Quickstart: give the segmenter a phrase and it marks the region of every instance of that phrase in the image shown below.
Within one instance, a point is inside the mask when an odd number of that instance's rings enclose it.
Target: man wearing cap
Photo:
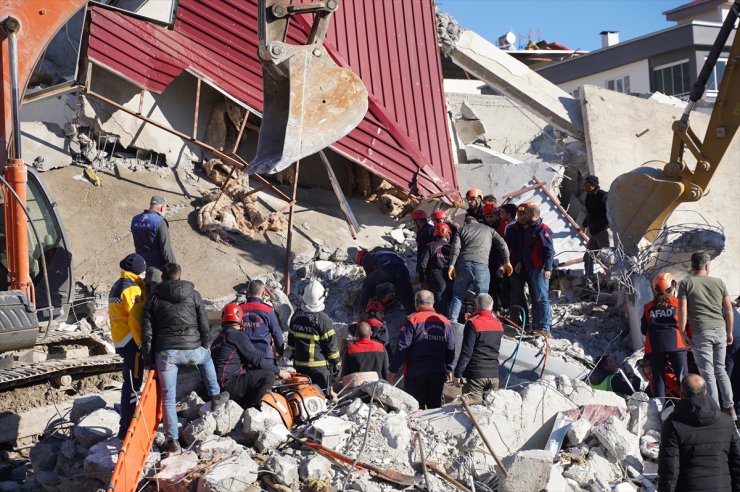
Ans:
[[[140,255],[133,253],[125,257],[120,263],[121,272],[120,277],[111,288],[108,300],[111,335],[115,348],[116,353],[123,358],[123,384],[121,390],[119,431],[118,436],[120,440],[124,441],[137,401],[137,396],[142,383],[144,365],[141,354],[141,321],[144,302],[143,295],[144,283],[140,276],[146,271],[146,262]]]
[[[169,263],[175,264],[176,262],[169,234],[168,223],[164,215],[167,208],[167,202],[164,196],[156,195],[151,197],[149,209],[133,217],[131,224],[131,229],[136,253],[143,257],[148,267],[146,281],[150,292],[157,286],[152,284],[152,278],[159,277],[164,266]]]
[[[593,280],[594,272],[594,260],[591,252],[597,252],[602,248],[606,248],[610,247],[609,226],[607,215],[607,199],[608,193],[599,187],[599,177],[591,175],[585,178],[584,184],[584,188],[587,193],[585,200],[586,216],[583,223],[583,227],[588,229],[589,240],[587,244],[587,251],[584,257],[586,277]]]

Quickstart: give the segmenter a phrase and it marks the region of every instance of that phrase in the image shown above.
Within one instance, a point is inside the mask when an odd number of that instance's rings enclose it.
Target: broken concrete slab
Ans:
[[[99,395],[90,394],[92,395],[84,395],[77,398],[73,401],[72,407],[70,413],[70,420],[76,424],[81,418],[95,410],[107,407],[106,406],[106,400]]]
[[[191,451],[186,451],[180,454],[168,457],[160,462],[160,468],[152,478],[157,483],[161,490],[169,492],[185,492],[191,490],[191,482],[184,479],[191,474],[193,469],[198,465],[199,461],[197,454]]]
[[[247,455],[242,453],[219,462],[212,467],[206,474],[199,478],[196,492],[246,492],[257,479],[258,464]]]
[[[625,461],[630,457],[634,457],[640,462],[642,461],[638,436],[630,432],[622,421],[616,417],[609,417],[603,424],[596,426],[592,429],[592,433],[609,453],[620,461]]]
[[[553,468],[552,457],[548,451],[544,450],[535,450],[533,449],[519,452],[503,459],[504,464],[508,469],[508,476],[503,478],[500,483],[500,490],[503,492],[530,492],[536,490],[549,490],[547,487]]]
[[[407,393],[387,383],[381,381],[379,382],[367,383],[361,387],[367,395],[373,395],[374,386],[378,388],[375,391],[375,399],[391,409],[409,414],[419,409],[419,405],[417,400]]]
[[[273,454],[269,459],[266,464],[268,468],[272,473],[274,478],[280,483],[289,487],[296,489],[299,482],[298,467],[298,463],[296,459],[290,456],[286,456],[275,454]]]
[[[682,109],[592,86],[584,86],[581,91],[581,102],[583,110],[590,171],[599,177],[602,189],[608,190],[614,178],[650,161],[668,161],[670,154],[673,136],[672,123],[680,118]],[[713,225],[719,224],[723,227],[726,241],[725,252],[712,260],[712,273],[724,280],[732,297],[740,293],[740,277],[736,273],[736,252],[740,250],[740,215],[727,206],[726,197],[735,195],[740,186],[740,174],[732,163],[732,156],[740,155],[740,138],[736,138],[726,153],[724,161],[714,176],[707,194],[697,202],[681,204],[668,219],[667,224],[688,224],[709,222]],[[709,120],[707,115],[693,112],[689,120],[695,133],[703,139]],[[674,274],[679,281],[687,275],[688,265],[680,263],[661,267],[661,271],[668,271]],[[687,164],[693,169],[694,161],[686,151]]]
[[[446,34],[450,31],[440,24],[439,29],[444,52],[448,54],[454,63],[505,95],[520,103],[560,130],[578,139],[583,139],[583,124],[579,105],[576,99],[482,37],[472,31],[460,31],[455,40]],[[438,16],[439,23],[455,21],[448,16]]]
[[[594,472],[595,477],[606,482],[610,482],[622,477],[622,470],[614,457],[607,457],[606,453],[599,447],[591,447],[587,460],[589,466]]]
[[[119,423],[120,417],[118,413],[111,409],[102,408],[94,411],[80,420],[74,428],[73,435],[80,445],[89,448],[96,443],[104,440],[116,435],[119,429]]]
[[[389,446],[394,449],[405,449],[409,445],[411,438],[411,431],[407,424],[405,416],[395,413],[390,415],[381,429],[381,433],[386,439]]]
[[[222,458],[229,456],[242,448],[235,440],[229,437],[217,437],[197,444],[195,450],[200,458],[200,459],[205,460],[211,459],[214,455],[218,454]]]
[[[569,442],[571,446],[575,446],[585,441],[585,440],[589,435],[592,427],[591,423],[584,419],[579,419],[571,424],[571,426],[567,433],[567,437]]]
[[[213,436],[216,430],[217,425],[213,414],[209,413],[191,422],[182,430],[181,435],[182,439],[186,444],[190,445],[196,442],[202,442]]]
[[[305,432],[308,438],[322,445],[331,449],[338,449],[343,446],[346,441],[349,437],[349,432],[353,426],[350,423],[340,417],[332,416],[324,416],[315,421],[311,427]]]
[[[222,436],[230,433],[237,425],[240,421],[244,412],[243,408],[233,400],[228,400],[224,406],[218,409],[218,411],[212,414],[216,423],[216,427],[214,433]],[[200,416],[204,416],[211,411],[211,402],[209,401],[200,407],[198,411]]]
[[[83,470],[86,476],[90,478],[94,478],[103,481],[107,481],[110,477],[116,465],[120,448],[123,443],[116,437],[108,440],[99,442],[91,447],[88,455],[84,458]]]
[[[455,120],[455,132],[463,145],[468,145],[486,136],[486,127],[472,108],[464,102],[463,102],[460,108],[460,117]]]
[[[299,470],[301,480],[306,481],[310,479],[318,480],[329,479],[333,476],[331,469],[332,464],[329,460],[322,456],[316,455],[311,456],[309,455],[300,463]]]
[[[274,450],[284,443],[288,441],[290,433],[288,429],[281,423],[274,425],[263,431],[258,435],[255,441],[255,448],[262,453],[267,453]]]

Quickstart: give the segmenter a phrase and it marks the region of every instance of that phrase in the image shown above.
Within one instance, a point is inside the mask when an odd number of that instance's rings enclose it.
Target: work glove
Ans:
[[[456,270],[454,266],[449,266],[447,274],[449,279],[452,280],[454,279],[456,274]]]
[[[511,263],[508,263],[508,262],[503,265],[504,273],[505,276],[511,276],[513,272],[513,268],[511,264]]]

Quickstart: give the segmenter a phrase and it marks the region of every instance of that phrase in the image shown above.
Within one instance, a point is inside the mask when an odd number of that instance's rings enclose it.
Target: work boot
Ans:
[[[229,399],[231,397],[227,391],[223,391],[217,395],[212,397],[211,402],[211,411],[215,413],[223,407]]]
[[[167,439],[162,450],[166,454],[169,456],[179,454],[181,453],[181,447],[179,441],[174,439]]]

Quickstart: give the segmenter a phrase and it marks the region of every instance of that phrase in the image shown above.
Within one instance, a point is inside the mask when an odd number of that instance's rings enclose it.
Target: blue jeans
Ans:
[[[475,294],[488,293],[490,280],[490,273],[488,265],[469,261],[457,262],[453,290],[453,296],[450,308],[450,321],[457,322],[462,307],[462,303],[467,293],[469,287],[472,283]]]
[[[529,276],[531,291],[530,293],[532,302],[533,314],[532,324],[534,328],[548,332],[550,331],[552,323],[552,312],[549,299],[549,280],[544,278],[543,269],[529,271]]]
[[[179,436],[178,431],[178,422],[176,410],[176,390],[178,370],[178,366],[185,365],[198,365],[204,376],[209,395],[213,397],[219,394],[220,390],[214,365],[208,350],[202,347],[190,350],[164,350],[155,354],[155,366],[159,377],[161,396],[163,403],[164,430],[167,439],[177,440]]]

